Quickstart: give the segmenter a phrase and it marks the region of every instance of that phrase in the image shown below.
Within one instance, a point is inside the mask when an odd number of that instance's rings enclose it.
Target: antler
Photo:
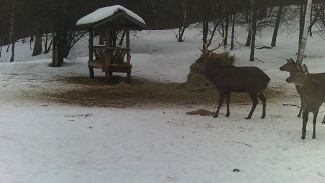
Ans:
[[[203,42],[203,45],[206,50],[208,50],[208,42],[211,41],[212,38],[208,41],[207,37],[206,39],[206,43]],[[203,51],[199,46],[200,51],[203,52]]]
[[[206,38],[206,43],[203,42],[203,46],[206,47],[204,48],[210,52],[212,52],[216,50],[221,47],[225,40],[226,36],[226,35],[225,33],[222,41],[221,41],[217,47],[211,50],[208,50],[208,43],[211,42],[211,41],[213,37],[211,37],[208,41],[208,38]],[[199,46],[199,48],[203,53],[203,51]]]
[[[223,40],[219,43],[218,47],[215,48],[211,50],[208,50],[212,52],[220,48],[224,42],[226,37],[226,34],[224,34]]]
[[[306,74],[310,73],[309,72],[306,65],[304,63],[302,66],[302,71]]]

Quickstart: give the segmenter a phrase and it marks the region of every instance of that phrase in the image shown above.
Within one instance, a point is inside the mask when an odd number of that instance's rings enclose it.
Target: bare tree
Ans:
[[[236,14],[236,13],[232,15],[232,29],[231,42],[231,46],[230,50],[234,50],[234,43],[235,29]]]
[[[283,9],[283,5],[280,5],[278,11],[275,24],[274,29],[273,35],[272,38],[271,46],[274,47],[276,46],[276,42],[278,33],[278,31],[280,24],[281,17]]]
[[[14,37],[14,33],[15,29],[14,28],[15,12],[15,8],[16,4],[15,0],[13,0],[11,3],[12,8],[11,8],[10,25],[10,34],[9,38],[11,42],[12,45],[10,62],[13,62],[14,61],[15,53],[15,41],[16,41]]]
[[[305,17],[304,27],[301,40],[299,47],[298,55],[297,60],[297,64],[301,66],[302,64],[303,59],[306,46],[308,33],[308,29],[310,24],[310,15],[312,3],[312,0],[308,0],[307,3]]]
[[[178,34],[176,34],[176,39],[177,37],[178,42],[182,42],[184,41],[183,38],[185,30],[188,27],[187,22],[187,0],[183,0],[182,5],[183,14],[182,19],[183,19],[181,24],[178,29]]]
[[[253,17],[251,9],[248,13],[247,11],[247,17],[248,27],[248,31],[247,31],[248,33],[246,43],[245,45],[248,46],[250,46],[251,42],[252,30],[252,15]]]
[[[251,0],[252,12],[253,12],[252,21],[252,31],[251,46],[250,61],[254,61],[255,49],[255,44],[256,30],[257,26],[256,28],[257,22],[257,8],[255,2],[255,0]]]
[[[311,37],[313,35],[312,28],[321,17],[323,13],[324,9],[324,5],[322,4],[316,4],[313,9],[315,10],[315,14],[313,18],[312,15],[312,11],[314,10],[311,10],[311,21],[308,31]]]
[[[224,0],[224,8],[225,24],[225,28],[223,29],[224,31],[225,37],[224,44],[225,48],[228,44],[228,37],[229,21],[229,12],[227,0]]]
[[[36,34],[35,35],[35,41],[33,51],[32,56],[40,55],[42,52],[42,35],[41,30],[38,30]]]

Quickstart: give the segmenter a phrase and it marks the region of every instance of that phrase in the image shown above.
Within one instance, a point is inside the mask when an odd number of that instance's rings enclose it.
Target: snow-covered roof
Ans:
[[[139,16],[131,11],[127,9],[122,6],[118,5],[113,5],[115,6],[104,7],[97,10],[83,17],[77,21],[76,25],[79,26],[93,24],[101,21],[112,16],[117,13],[122,11],[123,12],[134,19],[141,23],[145,25],[145,21]]]

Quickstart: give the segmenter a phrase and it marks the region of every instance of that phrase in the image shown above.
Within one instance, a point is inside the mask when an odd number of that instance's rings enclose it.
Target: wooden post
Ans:
[[[107,28],[105,30],[105,45],[106,47],[105,52],[106,56],[104,65],[105,77],[106,83],[108,83],[108,80],[109,82],[111,76],[110,76],[109,72],[110,60],[110,51],[108,47],[110,47],[110,30],[111,29]]]
[[[99,45],[104,45],[104,41],[105,33],[103,30],[100,30],[99,33]]]
[[[130,50],[130,36],[129,29],[126,29],[126,48],[128,49],[127,54],[127,63],[129,70],[127,74],[127,78],[129,82],[131,78],[131,66],[130,61],[131,57]]]
[[[93,60],[93,31],[92,27],[89,31],[89,62],[92,62]],[[94,71],[93,67],[88,65],[89,70],[90,78],[94,78]]]
[[[131,57],[130,52],[130,36],[128,28],[126,31],[126,48],[128,49],[127,54],[127,63],[130,67],[130,61]]]

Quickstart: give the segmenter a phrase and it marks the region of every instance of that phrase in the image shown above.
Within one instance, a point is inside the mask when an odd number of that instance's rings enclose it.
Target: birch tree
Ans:
[[[310,22],[310,17],[312,2],[312,0],[308,0],[306,10],[305,16],[305,20],[303,32],[301,41],[299,47],[298,55],[297,59],[297,63],[298,65],[302,65],[302,63],[306,46],[308,33],[308,30]]]

